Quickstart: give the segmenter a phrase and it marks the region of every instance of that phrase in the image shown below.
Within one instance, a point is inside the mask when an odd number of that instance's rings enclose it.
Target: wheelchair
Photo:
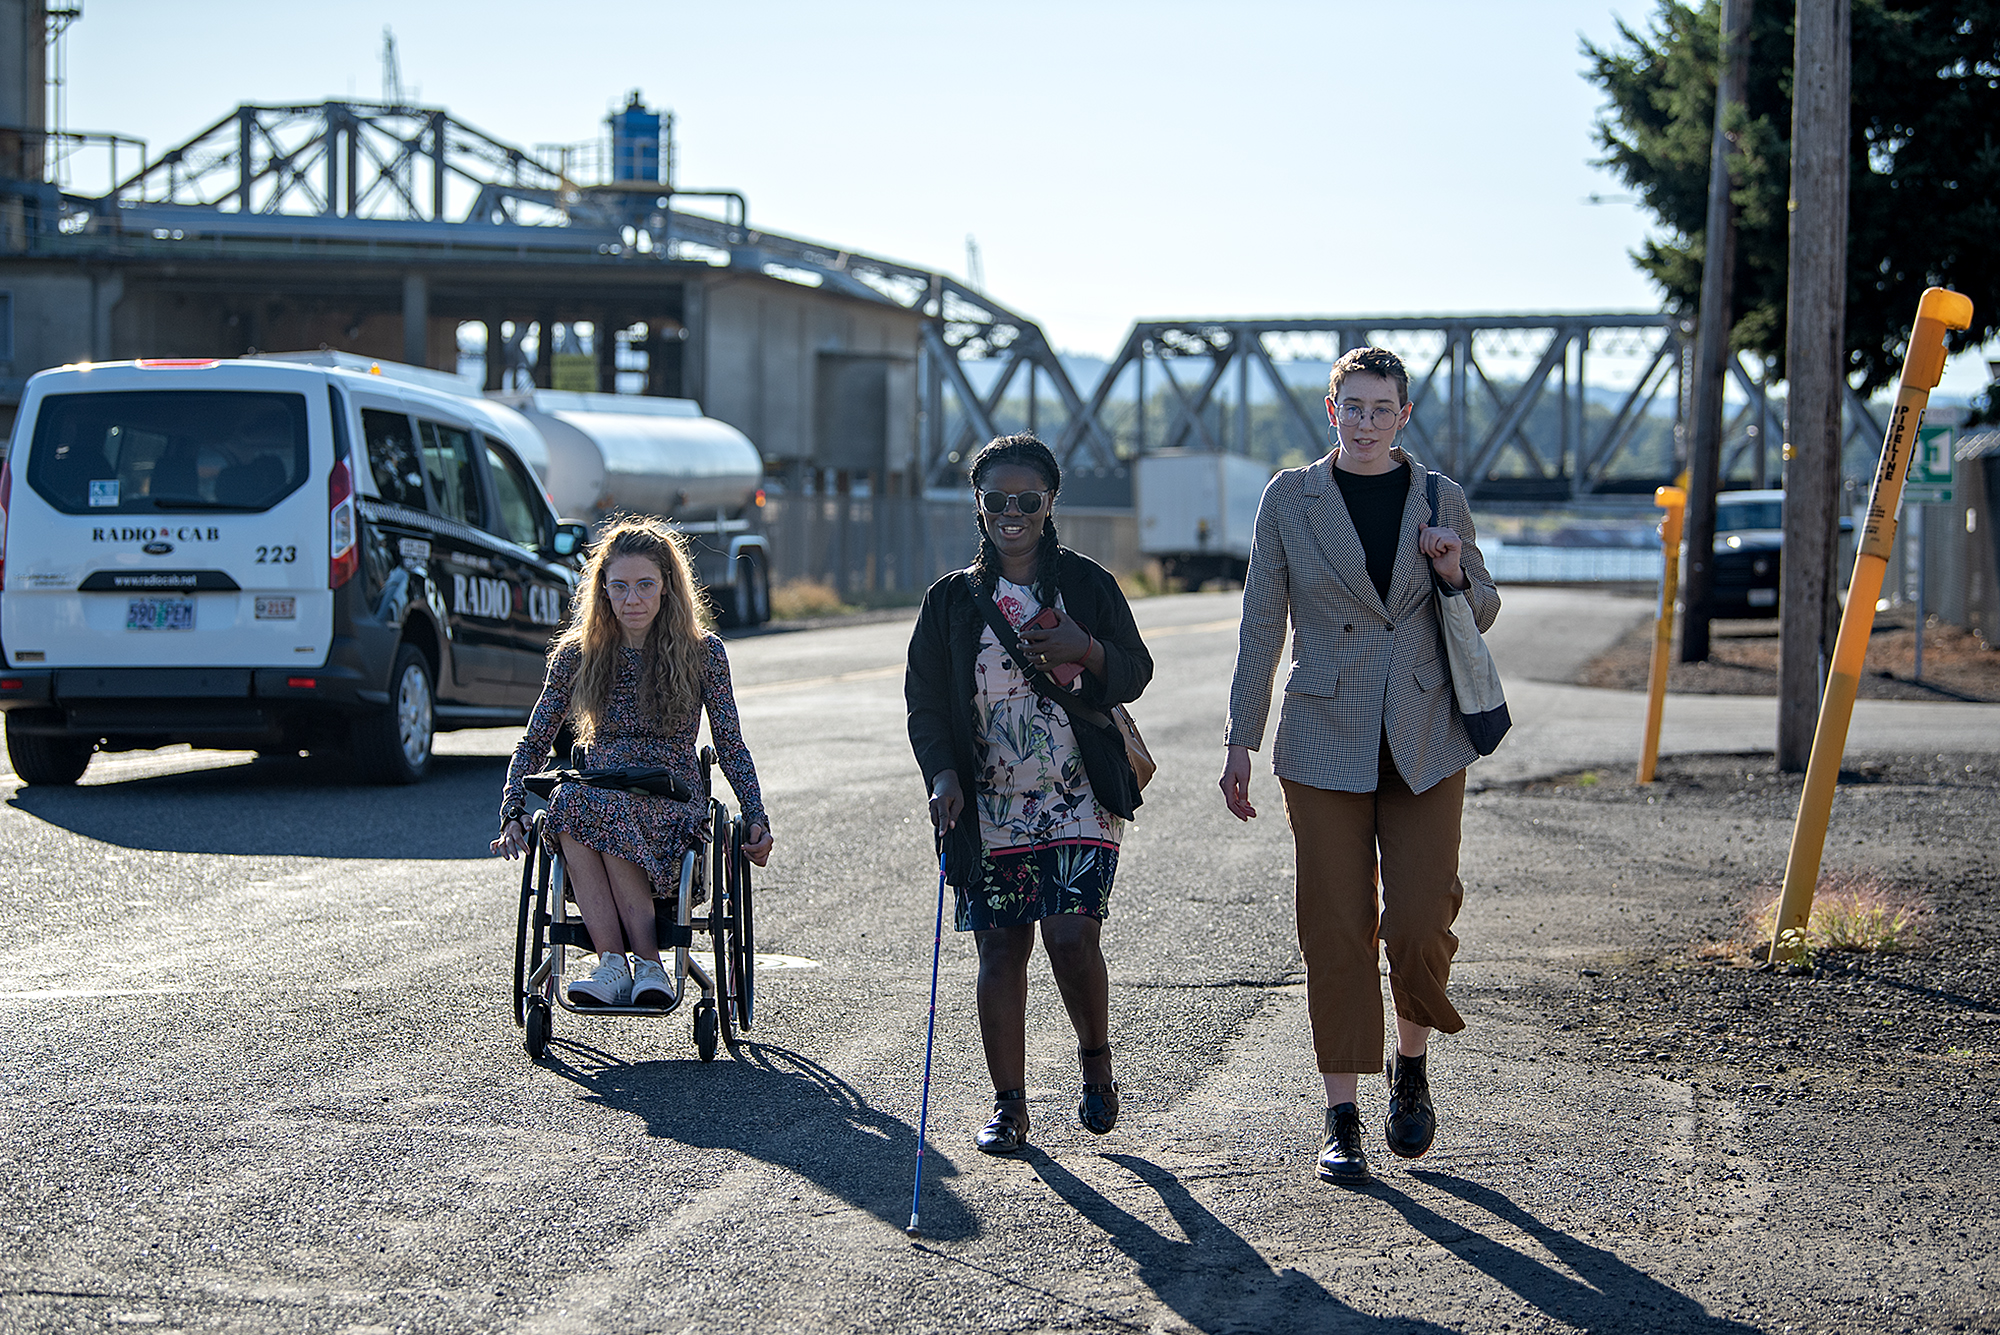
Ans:
[[[708,806],[710,839],[682,850],[676,894],[654,898],[659,948],[673,955],[674,1003],[665,1007],[572,1005],[563,986],[567,951],[595,952],[590,935],[571,898],[557,837],[548,827],[546,810],[535,811],[529,825],[517,926],[514,986],[514,1018],[530,1058],[540,1060],[548,1050],[556,1007],[578,1015],[662,1018],[679,1008],[691,977],[702,992],[693,1009],[692,1036],[701,1061],[712,1062],[722,1041],[734,1052],[739,1034],[753,1025],[755,960],[750,861],[743,849],[745,826],[712,792],[713,748],[704,745],[700,753],[702,792]],[[558,770],[528,777],[527,787],[546,800],[562,782],[589,782],[646,796],[690,800],[685,784],[660,770],[633,785],[625,777]],[[712,946],[713,974],[704,968],[695,948],[694,933],[706,933]],[[698,916],[691,910],[706,889],[707,914]]]

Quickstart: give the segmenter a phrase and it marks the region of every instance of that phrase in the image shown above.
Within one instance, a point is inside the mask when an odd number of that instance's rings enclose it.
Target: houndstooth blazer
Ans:
[[[1412,473],[1386,605],[1367,573],[1363,548],[1331,470],[1333,456],[1273,476],[1260,502],[1243,598],[1238,655],[1231,692],[1226,742],[1257,749],[1262,743],[1288,618],[1293,628],[1292,661],[1271,760],[1280,778],[1334,791],[1367,792],[1375,790],[1384,731],[1397,772],[1420,793],[1477,758],[1454,707],[1435,605],[1431,567],[1417,547],[1418,529],[1429,517],[1424,470],[1398,448],[1392,456]],[[1463,540],[1461,566],[1471,583],[1465,591],[1482,632],[1492,625],[1501,602],[1476,543],[1475,527],[1461,487],[1440,474],[1438,492],[1439,525],[1454,528]]]

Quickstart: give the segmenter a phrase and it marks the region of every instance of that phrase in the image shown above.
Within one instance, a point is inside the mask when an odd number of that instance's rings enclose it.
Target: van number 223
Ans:
[[[270,563],[296,563],[297,546],[257,546],[255,563],[263,564]]]

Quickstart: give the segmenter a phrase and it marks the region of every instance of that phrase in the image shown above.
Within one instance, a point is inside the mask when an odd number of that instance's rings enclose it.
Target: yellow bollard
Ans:
[[[1667,512],[1660,527],[1664,556],[1664,564],[1649,682],[1648,714],[1637,781],[1645,785],[1653,781],[1658,754],[1664,695],[1666,690],[1677,593],[1679,554],[1686,500],[1686,490],[1677,486],[1664,486],[1655,490],[1655,505]]]
[[[1794,831],[1769,956],[1773,963],[1801,956],[1830,816],[1830,809],[1872,623],[1896,533],[1898,508],[1910,457],[1929,395],[1941,378],[1945,360],[1944,339],[1947,331],[1968,329],[1974,309],[1969,298],[1944,288],[1929,288],[1923,293],[1901,374],[1824,693]]]

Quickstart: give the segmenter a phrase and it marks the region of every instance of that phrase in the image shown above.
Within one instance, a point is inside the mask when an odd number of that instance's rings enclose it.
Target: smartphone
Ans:
[[[1062,689],[1069,689],[1072,683],[1083,674],[1082,664],[1073,662],[1054,665],[1044,670]],[[1045,608],[1021,627],[1022,631],[1033,629],[1053,630],[1060,625],[1060,617],[1054,608]]]

